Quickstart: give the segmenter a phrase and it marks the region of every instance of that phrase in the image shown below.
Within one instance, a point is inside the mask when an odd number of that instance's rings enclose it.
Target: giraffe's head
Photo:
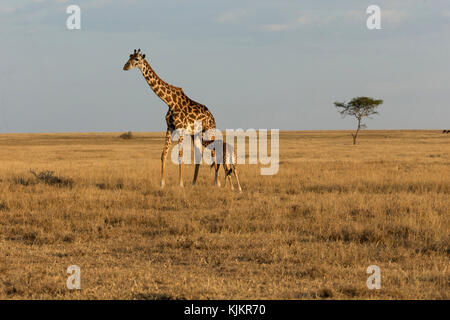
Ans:
[[[123,70],[128,70],[134,68],[138,68],[142,65],[145,58],[145,54],[141,54],[141,50],[140,49],[136,50],[135,48],[134,53],[130,54],[129,60],[126,63],[123,68]]]

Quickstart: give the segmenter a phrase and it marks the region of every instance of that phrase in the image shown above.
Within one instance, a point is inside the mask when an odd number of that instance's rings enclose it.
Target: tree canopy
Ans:
[[[334,103],[339,112],[343,117],[348,115],[353,116],[358,119],[361,119],[365,117],[370,117],[371,115],[378,114],[376,108],[384,102],[380,99],[375,99],[368,97],[355,97],[351,101],[347,103],[343,102],[336,102]]]

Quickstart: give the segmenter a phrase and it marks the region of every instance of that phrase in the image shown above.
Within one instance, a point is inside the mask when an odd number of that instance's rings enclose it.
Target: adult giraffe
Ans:
[[[140,50],[135,49],[122,69],[127,70],[134,68],[139,68],[150,87],[158,97],[168,105],[169,109],[166,115],[167,131],[166,129],[165,145],[161,157],[161,187],[165,186],[165,165],[168,151],[171,144],[171,137],[174,130],[186,130],[194,139],[195,127],[195,122],[201,122],[202,126],[202,133],[216,129],[215,119],[206,106],[194,101],[185,95],[182,88],[173,86],[162,80],[151,67]],[[183,187],[183,151],[180,147],[179,156],[179,185]],[[235,166],[235,157],[230,157],[233,158],[231,165],[232,169],[228,169],[224,164],[225,174],[225,180],[233,171],[238,182],[239,191],[241,190]],[[215,157],[215,151],[213,148],[212,155],[214,159],[215,175],[215,185],[220,186],[218,178],[218,172],[220,165]],[[196,184],[200,164],[196,163],[192,185]],[[205,147],[215,140],[215,136],[210,136],[208,141],[202,140],[202,143]],[[229,150],[224,150],[223,154],[224,160],[230,159]],[[183,135],[180,135],[179,142],[181,147],[183,139]],[[225,149],[226,144],[223,144]]]

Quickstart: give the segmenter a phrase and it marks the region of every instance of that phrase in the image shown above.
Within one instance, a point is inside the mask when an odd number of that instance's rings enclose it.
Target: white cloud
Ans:
[[[323,23],[321,17],[312,15],[310,14],[304,14],[296,19],[296,20],[290,22],[277,24],[268,24],[260,26],[260,30],[276,32],[285,31],[296,29],[304,26],[311,25],[318,25]]]
[[[310,19],[309,18],[305,16],[302,16],[297,19],[297,23],[299,23],[301,25],[305,25],[309,23],[310,23]]]
[[[50,2],[47,0],[33,0],[33,2],[38,3]],[[65,3],[69,1],[67,0],[54,0],[54,2],[61,3]]]
[[[315,26],[319,26],[327,24],[334,20],[334,17],[332,17],[327,15],[319,14],[309,13],[301,16],[293,23],[291,24],[291,28],[298,28],[302,26],[312,25]]]
[[[270,31],[285,31],[298,29],[304,27],[319,27],[342,21],[349,23],[362,23],[367,17],[364,11],[349,10],[347,11],[343,11],[339,13],[327,14],[320,12],[310,11],[301,15],[295,20],[290,22],[277,24],[269,24],[260,26],[259,30]],[[391,23],[399,23],[406,19],[407,15],[404,11],[394,10],[381,10],[381,19]],[[450,11],[444,12],[450,17]]]
[[[243,17],[247,14],[247,11],[243,9],[235,9],[237,10],[228,11],[223,13],[218,16],[217,21],[217,22],[222,23],[232,22],[237,20]]]
[[[270,31],[284,31],[290,29],[290,25],[286,24],[266,24],[268,25],[263,25],[261,26],[261,30]]]
[[[382,22],[385,18],[388,22],[395,23],[399,23],[403,21],[407,16],[407,15],[405,12],[397,10],[386,10],[382,9],[381,12],[381,18]]]
[[[15,7],[9,6],[0,6],[0,14],[11,14],[15,13],[17,9]]]
[[[368,16],[365,11],[357,10],[350,10],[346,12],[345,11],[344,16],[346,20],[357,21],[362,21],[368,18],[366,17]]]

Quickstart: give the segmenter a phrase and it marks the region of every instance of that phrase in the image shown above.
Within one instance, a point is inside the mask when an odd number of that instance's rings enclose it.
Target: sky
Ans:
[[[165,131],[167,107],[151,90],[138,70],[122,71],[123,66],[134,49],[141,48],[155,71],[168,83],[181,87],[190,98],[207,106],[214,115],[218,129],[244,128],[294,130],[354,129],[355,119],[341,117],[334,106],[334,101],[347,101],[357,96],[367,96],[385,100],[377,115],[366,121],[367,129],[450,129],[450,1],[446,0],[239,0],[167,0],[161,1],[137,0],[1,0],[0,8],[0,133],[19,132],[44,132]],[[81,30],[66,29],[67,6],[74,4],[81,8]],[[368,6],[376,4],[381,8],[381,30],[369,30],[366,25]]]

